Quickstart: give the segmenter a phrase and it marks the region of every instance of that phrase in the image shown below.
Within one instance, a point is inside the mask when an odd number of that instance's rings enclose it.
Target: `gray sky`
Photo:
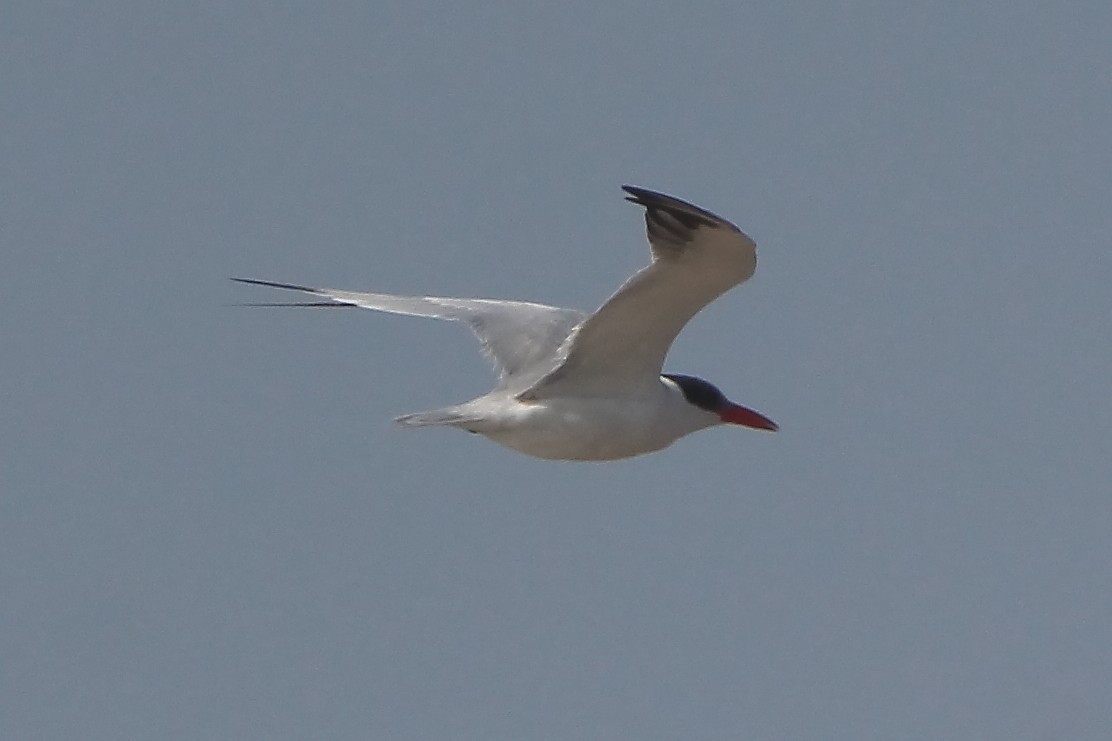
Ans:
[[[763,3],[437,3],[8,3],[0,13],[0,347],[0,737],[7,739],[1112,739],[1112,47],[1108,2]],[[761,245],[757,276],[698,316],[676,345],[666,368],[705,377],[782,424],[778,435],[720,429],[697,434],[656,455],[607,465],[536,462],[457,431],[395,429],[391,417],[464,400],[488,389],[492,377],[467,332],[453,325],[360,312],[237,309],[227,304],[275,297],[225,279],[237,275],[352,289],[531,299],[590,310],[648,258],[640,209],[622,202],[622,182],[670,192],[733,219]]]

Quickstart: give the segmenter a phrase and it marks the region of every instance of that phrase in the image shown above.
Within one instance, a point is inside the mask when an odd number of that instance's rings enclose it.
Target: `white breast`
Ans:
[[[631,457],[665,448],[681,437],[720,422],[717,416],[689,404],[669,385],[660,384],[659,392],[643,398],[589,398],[561,397],[506,405],[501,412],[469,428],[509,448],[538,458],[567,460],[611,460]]]

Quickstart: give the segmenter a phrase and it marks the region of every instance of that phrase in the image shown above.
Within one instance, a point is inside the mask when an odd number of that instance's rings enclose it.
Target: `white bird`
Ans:
[[[396,422],[410,426],[451,426],[477,433],[521,453],[545,459],[595,461],[619,459],[656,451],[697,430],[728,423],[775,432],[777,425],[762,414],[729,401],[716,386],[693,376],[661,373],[664,359],[676,336],[696,313],[723,293],[752,276],[756,265],[756,244],[736,226],[714,214],[677,198],[637,187],[623,186],[628,200],[644,207],[652,262],[631,277],[594,314],[520,301],[400,296],[316,288],[235,277],[238,282],[304,292],[326,300],[314,302],[252,305],[334,307],[360,307],[385,312],[464,322],[471,328],[500,375],[494,391],[463,404],[399,417]]]

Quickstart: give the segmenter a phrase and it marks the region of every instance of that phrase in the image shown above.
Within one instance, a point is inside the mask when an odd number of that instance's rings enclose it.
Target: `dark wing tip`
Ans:
[[[314,294],[319,294],[320,290],[310,287],[253,279],[239,278],[233,277],[229,280],[245,284],[256,285],[275,288],[291,290]]]
[[[659,203],[661,200],[669,198],[663,194],[635,186],[629,185],[622,185],[622,189],[627,195],[625,199],[638,205],[649,207],[653,205],[654,201]]]
[[[649,212],[656,210],[668,213],[689,228],[695,228],[701,225],[713,227],[724,226],[734,230],[738,228],[730,222],[715,214],[691,203],[669,195],[635,186],[623,185],[621,189],[629,195],[625,199],[646,208]]]
[[[282,302],[260,303],[247,303],[227,304],[227,306],[244,307],[300,307],[323,308],[358,308],[356,304],[340,303],[333,301],[325,302]]]

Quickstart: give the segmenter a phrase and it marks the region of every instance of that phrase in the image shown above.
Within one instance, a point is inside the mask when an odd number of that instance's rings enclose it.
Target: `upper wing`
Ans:
[[[270,306],[359,307],[392,313],[466,322],[481,342],[484,351],[496,365],[502,385],[526,386],[550,371],[559,361],[558,350],[574,327],[587,318],[583,312],[524,302],[483,299],[467,299],[432,297],[411,297],[316,288],[250,279],[232,278],[238,282],[297,291],[329,299],[321,302],[282,304],[261,304]]]
[[[729,289],[749,278],[756,268],[756,244],[731,223],[703,209],[673,197],[632,186],[623,186],[631,201],[646,208],[645,217],[653,262],[633,276],[569,337],[561,352],[565,361],[525,394],[529,399],[561,394],[560,386],[573,385],[577,394],[594,395],[634,391],[657,381],[667,353],[676,336],[698,311]]]

